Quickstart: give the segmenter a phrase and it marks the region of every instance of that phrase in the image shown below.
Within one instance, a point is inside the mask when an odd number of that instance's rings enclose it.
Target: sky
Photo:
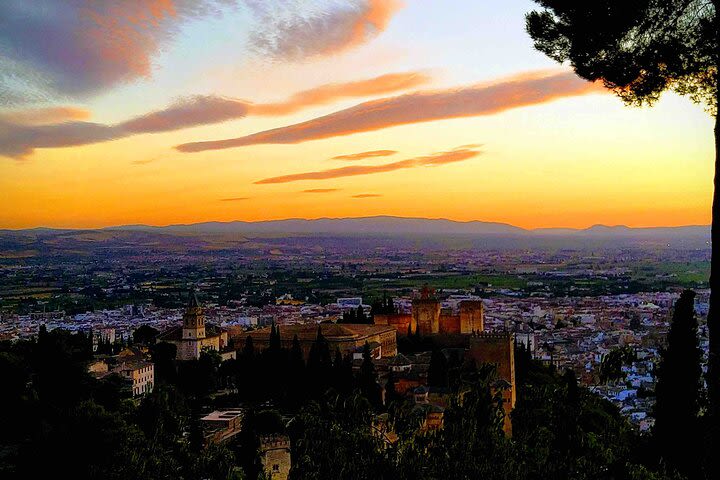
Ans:
[[[652,107],[634,108],[536,51],[524,29],[524,14],[536,7],[531,1],[397,0],[35,0],[0,1],[0,228],[91,228],[129,224],[163,225],[194,222],[387,215],[503,222],[523,227],[588,227],[592,225],[665,226],[709,224],[712,194],[713,122],[709,114],[686,98],[668,92]]]

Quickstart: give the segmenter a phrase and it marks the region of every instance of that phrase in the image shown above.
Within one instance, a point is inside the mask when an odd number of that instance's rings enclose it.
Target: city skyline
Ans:
[[[87,228],[132,224],[163,225],[212,221],[256,221],[292,218],[346,218],[382,215],[506,223],[525,228],[562,227],[584,228],[597,224],[643,227],[710,224],[713,143],[711,116],[685,98],[668,93],[652,108],[630,108],[600,87],[584,81],[535,50],[524,28],[524,14],[534,8],[533,2],[516,0],[499,6],[440,2],[374,1],[294,3],[281,9],[279,2],[152,2],[139,6],[85,8],[75,11],[54,1],[29,13],[19,1],[0,6],[10,27],[0,40],[5,75],[0,78],[0,188],[5,195],[0,207],[0,228],[62,227]],[[116,34],[98,37],[108,29]]]

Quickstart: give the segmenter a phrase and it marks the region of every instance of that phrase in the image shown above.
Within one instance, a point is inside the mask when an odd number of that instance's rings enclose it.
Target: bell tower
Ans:
[[[191,340],[198,339],[202,339],[206,337],[205,328],[205,318],[202,309],[199,305],[194,289],[191,289],[189,293],[189,299],[187,307],[183,317],[183,333],[182,338]]]

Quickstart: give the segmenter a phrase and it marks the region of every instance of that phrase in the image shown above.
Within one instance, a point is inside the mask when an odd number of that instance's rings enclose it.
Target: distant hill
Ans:
[[[239,221],[227,222],[209,222],[185,225],[173,225],[161,227],[134,225],[112,227],[108,229],[121,230],[137,230],[153,232],[184,233],[200,233],[287,234],[376,235],[399,235],[411,234],[418,235],[433,234],[518,235],[527,234],[527,230],[504,223],[474,221],[461,222],[444,219],[431,219],[384,216],[348,218],[293,219],[250,222]]]
[[[690,226],[635,228],[624,226],[615,226],[595,225],[586,229],[556,228],[546,228],[529,230],[504,223],[475,221],[463,222],[444,219],[433,219],[386,216],[375,216],[371,217],[347,218],[294,219],[250,222],[241,221],[223,222],[210,222],[162,226],[132,225],[109,227],[108,230],[129,230],[172,234],[225,233],[248,234],[371,235],[441,235],[546,236],[615,237],[621,238],[700,237],[710,236],[710,226]]]
[[[477,221],[461,222],[444,219],[431,219],[379,216],[358,218],[293,219],[255,222],[210,222],[187,225],[153,226],[129,225],[96,229],[63,229],[37,228],[22,230],[0,230],[0,261],[41,257],[69,258],[74,256],[111,255],[195,254],[199,252],[254,251],[282,248],[289,250],[321,247],[344,248],[353,247],[399,249],[410,248],[447,249],[463,248],[470,249],[583,249],[622,248],[642,245],[658,248],[705,249],[709,247],[710,226],[698,226],[638,228],[598,225],[585,229],[556,228],[529,230],[507,224]]]

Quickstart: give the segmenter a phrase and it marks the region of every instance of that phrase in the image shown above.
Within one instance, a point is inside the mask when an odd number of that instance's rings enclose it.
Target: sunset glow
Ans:
[[[533,8],[531,1],[485,2],[410,0],[295,3],[168,0],[131,3],[78,2],[77,10],[36,9],[31,16],[18,1],[0,6],[0,14],[11,28],[0,34],[0,88],[0,228],[61,227],[97,227],[139,223],[156,225],[216,221],[385,215],[504,222],[523,227],[587,227],[594,224],[649,226],[709,224],[712,189],[713,118],[687,98],[666,93],[654,107],[634,108],[535,51],[524,29],[524,14]]]

